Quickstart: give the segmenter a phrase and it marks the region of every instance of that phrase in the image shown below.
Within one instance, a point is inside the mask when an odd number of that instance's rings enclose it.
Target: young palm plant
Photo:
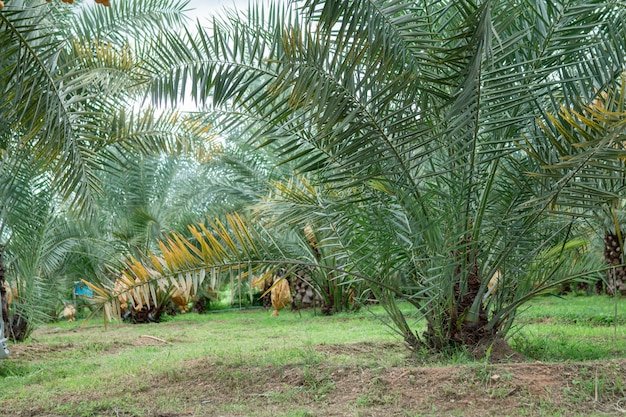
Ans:
[[[219,128],[244,127],[258,146],[269,146],[312,184],[326,190],[314,205],[324,209],[310,212],[311,224],[322,224],[330,237],[326,242],[341,262],[328,267],[334,278],[364,282],[386,310],[394,326],[412,348],[424,347],[440,350],[459,345],[478,347],[505,336],[519,307],[530,298],[566,280],[584,276],[596,268],[584,262],[572,262],[581,256],[569,242],[576,234],[576,211],[548,217],[551,201],[576,177],[570,171],[554,189],[526,174],[537,167],[516,145],[525,135],[545,147],[553,146],[548,136],[542,135],[536,120],[563,103],[575,103],[599,85],[610,83],[624,70],[624,7],[595,1],[504,2],[367,0],[329,2],[309,0],[301,2],[252,6],[246,14],[229,15],[185,37],[163,35],[162,55],[147,63],[146,78],[158,100],[177,100],[185,90],[213,116]],[[155,281],[174,276],[188,264],[170,265],[168,271],[153,264]],[[225,255],[205,258],[205,268],[220,268],[231,259]],[[261,259],[239,248],[238,253],[251,261],[271,263],[290,259]],[[427,319],[427,330],[420,335],[411,322],[412,317]],[[279,204],[299,208],[302,202],[284,199]],[[177,244],[181,252],[193,252],[195,245]],[[400,301],[410,302],[415,315],[401,308]],[[497,290],[489,291],[489,283],[497,275]]]

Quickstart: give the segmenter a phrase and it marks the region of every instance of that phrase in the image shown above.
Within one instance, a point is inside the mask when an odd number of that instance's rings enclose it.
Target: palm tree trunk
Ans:
[[[5,270],[3,261],[4,249],[0,246],[0,305],[2,312],[2,318],[4,322],[4,328],[7,329],[9,328],[9,321],[8,300],[6,292],[5,281]],[[0,340],[5,336],[0,333]]]
[[[424,337],[429,348],[440,351],[449,346],[465,346],[472,349],[494,339],[498,329],[487,330],[489,322],[486,310],[481,302],[476,320],[468,320],[468,314],[476,298],[480,296],[481,282],[476,256],[472,254],[472,250],[468,246],[465,257],[465,262],[459,264],[455,271],[454,301],[451,306],[434,312],[433,316],[428,318],[428,327]],[[467,282],[464,286],[461,277],[463,273],[467,274]],[[453,255],[458,261],[463,255],[457,251]]]
[[[456,301],[451,309],[446,309],[438,312],[439,317],[428,317],[428,328],[424,335],[424,339],[429,348],[434,350],[439,351],[451,346],[465,346],[471,349],[493,339],[498,330],[486,330],[489,323],[485,309],[481,306],[476,320],[468,320],[467,315],[474,301],[479,294],[480,282],[477,276],[469,278],[467,286],[461,295],[461,285],[455,285],[455,295]]]

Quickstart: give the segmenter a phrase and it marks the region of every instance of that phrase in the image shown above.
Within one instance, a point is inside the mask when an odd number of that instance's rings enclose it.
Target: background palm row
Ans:
[[[207,272],[248,277],[278,268],[310,270],[312,282],[330,313],[364,297],[385,305],[391,325],[413,347],[445,348],[457,344],[477,345],[506,335],[518,307],[533,296],[569,280],[605,277],[602,257],[587,249],[590,241],[607,231],[621,239],[621,192],[624,181],[624,73],[626,45],[625,8],[620,2],[544,1],[517,2],[487,1],[308,1],[252,5],[246,13],[227,14],[191,31],[180,29],[185,2],[115,2],[110,9],[9,3],[0,15],[1,57],[0,84],[7,93],[0,105],[3,143],[1,221],[10,281],[24,283],[33,298],[22,306],[33,306],[69,282],[83,277],[98,291],[99,302],[113,312],[119,302],[112,283],[123,276],[147,297],[157,298],[156,287],[182,287],[184,281],[203,282]],[[183,116],[163,109],[184,100],[196,103],[199,111]],[[429,324],[425,334],[415,334],[413,320],[424,316]],[[154,104],[160,111],[148,110],[138,102]],[[201,221],[206,228],[185,228]]]

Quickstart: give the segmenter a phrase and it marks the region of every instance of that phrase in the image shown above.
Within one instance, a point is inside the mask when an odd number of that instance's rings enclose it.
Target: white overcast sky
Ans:
[[[208,19],[212,16],[219,14],[223,14],[226,9],[239,9],[247,12],[249,0],[190,0],[187,8],[190,9],[186,14],[192,21],[191,30],[194,31],[196,19],[199,19],[200,23],[204,25],[208,25]],[[184,102],[181,106],[181,109],[187,111],[196,111],[197,107],[192,100],[184,100]],[[259,0],[250,0],[254,2]]]
[[[188,8],[193,9],[186,14],[195,21],[196,18],[200,19],[201,23],[206,23],[206,19],[213,15],[217,14],[226,8],[231,9],[234,7],[243,10],[247,10],[248,0],[190,0]]]

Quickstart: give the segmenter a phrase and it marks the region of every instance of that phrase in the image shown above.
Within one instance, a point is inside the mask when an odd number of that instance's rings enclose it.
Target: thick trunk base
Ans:
[[[146,307],[142,308],[144,309],[136,310],[132,308],[127,311],[123,315],[123,320],[136,324],[142,323],[159,322],[163,311],[162,307],[150,309]]]
[[[18,312],[13,314],[10,319],[8,327],[6,329],[6,337],[10,340],[16,342],[22,342],[26,340],[30,335],[32,331],[32,328],[29,324],[27,319],[22,315]]]
[[[491,363],[512,363],[523,362],[526,360],[524,356],[511,348],[507,341],[502,336],[493,336],[489,335],[485,332],[479,332],[483,335],[482,339],[477,333],[473,335],[462,342],[457,339],[453,340],[449,339],[445,340],[430,338],[424,335],[422,340],[412,334],[406,335],[405,340],[413,351],[418,351],[424,348],[431,352],[445,355],[449,353],[462,351],[466,352],[477,361],[485,361]]]
[[[617,234],[611,231],[606,231],[604,238],[604,255],[606,263],[615,267],[607,271],[607,293],[611,295],[619,294],[626,297],[626,267],[620,266],[623,262],[623,249]]]
[[[484,360],[491,363],[500,363],[523,362],[525,361],[525,357],[521,354],[512,349],[506,340],[502,338],[496,338],[494,339],[486,339],[473,346],[470,352],[476,360]]]

